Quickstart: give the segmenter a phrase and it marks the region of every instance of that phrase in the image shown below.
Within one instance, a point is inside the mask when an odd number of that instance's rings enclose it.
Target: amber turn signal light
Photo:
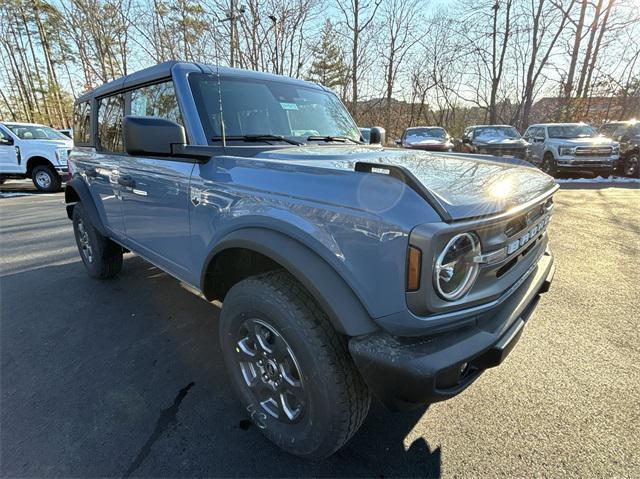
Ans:
[[[419,289],[420,283],[421,261],[421,251],[417,248],[410,245],[408,249],[407,260],[407,278],[406,287],[407,291],[415,291]]]

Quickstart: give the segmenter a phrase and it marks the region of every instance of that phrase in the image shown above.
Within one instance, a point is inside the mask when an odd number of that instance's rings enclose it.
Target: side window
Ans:
[[[91,144],[91,107],[89,102],[85,102],[74,105],[74,144]]]
[[[124,97],[121,93],[99,100],[98,111],[98,144],[100,150],[115,152],[124,152],[123,143],[122,122],[124,114]]]
[[[153,116],[167,119],[182,125],[183,123],[174,89],[173,83],[170,81],[136,89],[131,92],[131,115],[138,116]]]

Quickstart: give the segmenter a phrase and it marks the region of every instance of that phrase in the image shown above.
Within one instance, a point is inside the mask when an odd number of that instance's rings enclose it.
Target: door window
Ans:
[[[123,141],[122,122],[124,114],[124,97],[121,93],[109,97],[103,98],[99,101],[98,112],[98,143],[101,150],[112,152],[124,152]]]
[[[91,107],[89,102],[85,102],[74,105],[74,140],[76,144],[91,144]]]
[[[131,92],[131,115],[138,116],[150,116],[163,118],[182,125],[183,122],[172,82],[165,82],[136,89]]]
[[[13,143],[12,139],[11,138],[8,133],[5,133],[0,127],[0,146],[5,145],[9,145]]]

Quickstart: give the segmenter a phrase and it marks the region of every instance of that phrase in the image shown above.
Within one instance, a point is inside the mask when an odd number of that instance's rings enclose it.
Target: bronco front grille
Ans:
[[[611,147],[576,147],[576,156],[584,156],[593,157],[610,156],[613,151]]]

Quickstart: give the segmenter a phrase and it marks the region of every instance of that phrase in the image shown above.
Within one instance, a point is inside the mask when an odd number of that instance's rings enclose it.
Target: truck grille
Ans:
[[[576,147],[576,156],[591,157],[597,157],[610,156],[612,153],[612,147]]]

